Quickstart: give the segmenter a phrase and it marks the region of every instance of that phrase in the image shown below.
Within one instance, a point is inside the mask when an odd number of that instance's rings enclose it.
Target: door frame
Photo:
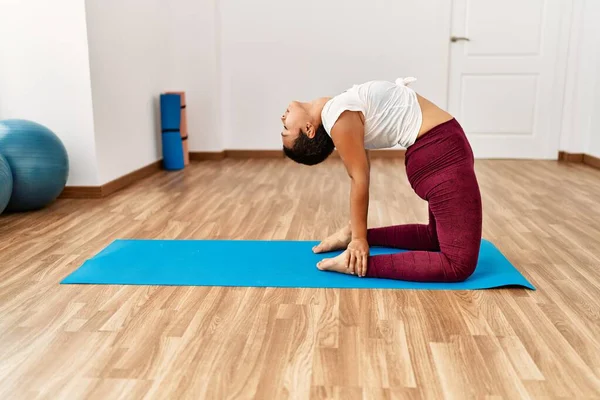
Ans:
[[[567,59],[566,74],[563,102],[561,131],[559,143],[559,150],[574,153],[586,153],[585,132],[590,129],[589,122],[583,122],[592,111],[593,92],[589,90],[590,78],[595,78],[595,75],[590,76],[581,73],[581,63],[585,61],[582,53],[584,44],[582,40],[585,36],[584,30],[585,16],[585,0],[572,0],[572,6],[568,53]],[[589,56],[584,57],[589,60]]]

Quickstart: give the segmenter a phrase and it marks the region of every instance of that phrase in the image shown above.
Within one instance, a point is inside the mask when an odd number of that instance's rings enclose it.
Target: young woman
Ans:
[[[474,170],[474,160],[472,150],[462,128],[452,116],[416,93],[406,85],[415,78],[400,78],[395,82],[373,81],[358,85],[332,98],[320,98],[308,103],[292,102],[281,118],[283,125],[282,139],[284,154],[298,163],[312,165],[322,162],[337,148],[351,180],[350,202],[351,216],[349,225],[321,242],[313,251],[318,253],[346,249],[341,255],[323,260],[316,265],[319,269],[363,276],[426,282],[456,282],[465,280],[473,273],[478,259],[482,229],[482,207],[479,187]],[[406,148],[405,163],[408,179],[415,193],[429,203],[429,225],[413,224],[367,229],[370,165],[365,150],[389,148],[398,145]],[[369,256],[369,245],[405,249],[409,251],[392,255]]]

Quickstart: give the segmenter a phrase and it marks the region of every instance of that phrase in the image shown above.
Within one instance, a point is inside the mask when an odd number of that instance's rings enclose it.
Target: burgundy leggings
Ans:
[[[432,282],[456,282],[465,280],[472,274],[477,263],[481,241],[482,225],[482,206],[479,188],[474,169],[474,160],[472,150],[459,123],[453,119],[434,128],[416,141],[406,152],[405,164],[409,182],[419,197],[427,201],[429,206],[429,225],[412,224],[369,229],[367,239],[370,246],[383,246],[404,249],[409,251],[392,255],[381,255],[369,257],[367,276],[411,281]]]

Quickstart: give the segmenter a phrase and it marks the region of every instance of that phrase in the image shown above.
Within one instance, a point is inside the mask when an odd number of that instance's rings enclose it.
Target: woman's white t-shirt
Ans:
[[[321,114],[323,125],[327,133],[331,135],[331,130],[343,111],[359,111],[363,113],[365,120],[364,145],[366,149],[375,149],[390,148],[398,145],[407,148],[415,142],[422,123],[422,115],[416,93],[406,85],[416,80],[413,78],[399,78],[394,83],[386,81],[372,81],[357,85],[329,100],[324,107]]]

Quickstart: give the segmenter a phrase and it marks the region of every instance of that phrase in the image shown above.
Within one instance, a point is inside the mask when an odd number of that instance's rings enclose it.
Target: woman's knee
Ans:
[[[470,258],[462,260],[458,262],[451,262],[452,269],[451,276],[448,277],[455,282],[460,282],[464,281],[470,277],[474,272],[476,268],[478,259],[477,257],[470,257]]]

